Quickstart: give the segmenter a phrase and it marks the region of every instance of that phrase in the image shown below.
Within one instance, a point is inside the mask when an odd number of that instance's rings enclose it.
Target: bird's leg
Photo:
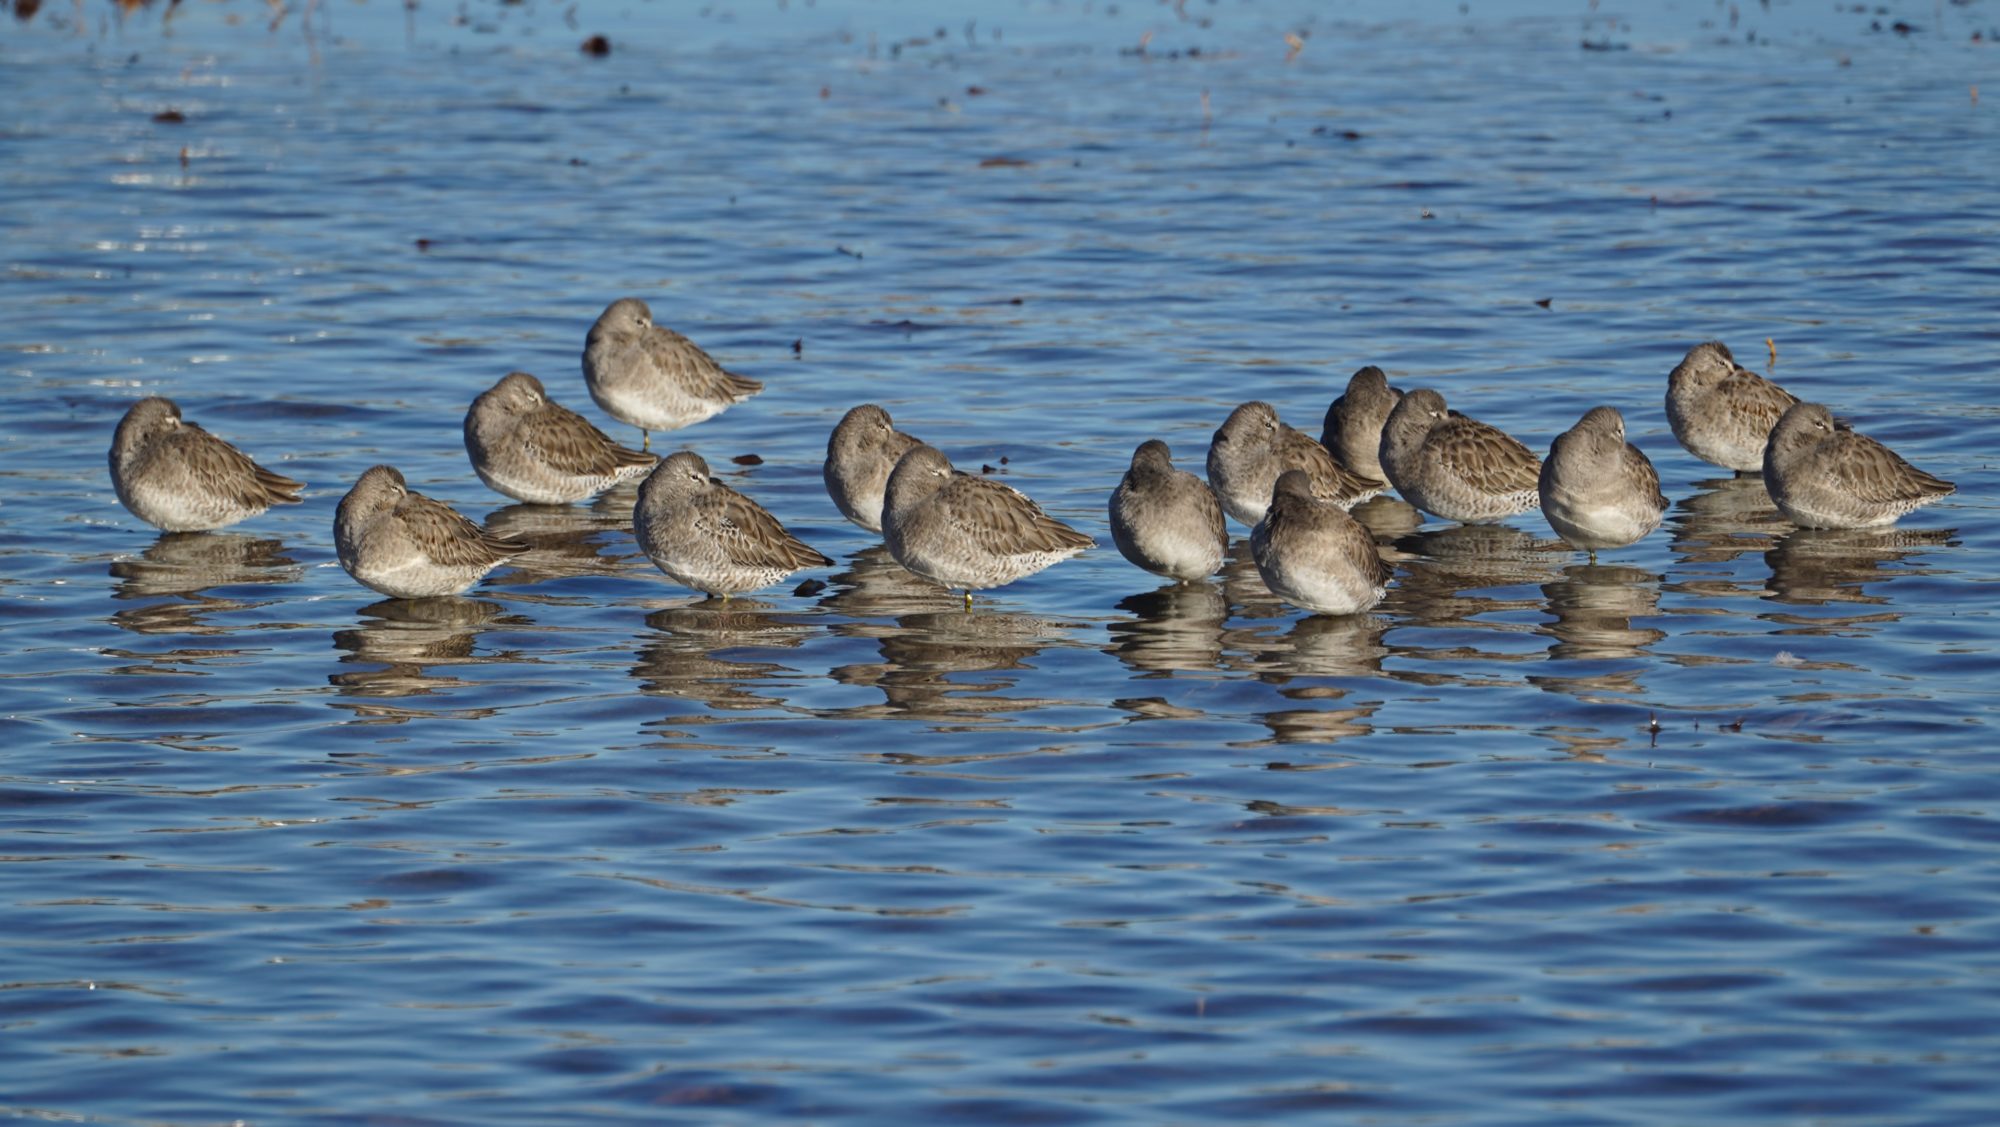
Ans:
[[[645,428],[641,428],[642,432],[642,451],[650,452],[650,438],[649,433]]]
[[[966,612],[970,612],[973,605],[972,594],[969,588],[963,592],[964,598],[964,608]]]
[[[1595,549],[1587,549],[1589,566],[1596,566],[1597,562],[1596,552]]]

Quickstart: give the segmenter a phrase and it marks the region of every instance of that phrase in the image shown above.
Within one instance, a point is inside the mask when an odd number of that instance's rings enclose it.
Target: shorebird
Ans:
[[[828,492],[845,518],[871,533],[882,531],[883,496],[888,478],[902,455],[921,443],[920,439],[896,429],[887,411],[875,404],[865,404],[849,409],[829,437],[823,475]]]
[[[1047,568],[1094,545],[1092,538],[1044,514],[1032,500],[1013,488],[986,477],[955,473],[947,457],[931,446],[918,445],[902,456],[887,483],[883,516],[885,540],[892,557],[908,571],[945,587],[963,590],[967,609],[971,608],[971,591],[1004,585]]]
[[[1428,388],[1405,393],[1385,424],[1378,456],[1391,482],[1407,502],[1436,516],[1464,523],[1497,522],[1537,507],[1540,462],[1527,447],[1495,427],[1449,410],[1441,394]]]
[[[1379,367],[1367,366],[1354,373],[1343,394],[1330,404],[1325,417],[1321,442],[1344,467],[1356,474],[1387,481],[1379,457],[1380,435],[1388,416],[1402,396],[1402,392],[1388,384],[1386,376]]]
[[[621,447],[583,417],[549,399],[541,382],[525,372],[511,372],[474,400],[463,422],[464,441],[475,472],[488,487],[515,500],[538,504],[565,504],[587,499],[618,484],[644,477],[658,459],[654,455]]]
[[[498,565],[529,550],[527,543],[496,537],[445,504],[409,489],[403,474],[388,465],[376,465],[365,472],[337,506],[333,536],[340,565],[356,580],[375,591],[397,598],[422,598],[461,594]]]
[[[1221,506],[1211,488],[1197,476],[1175,468],[1168,444],[1156,439],[1143,442],[1134,452],[1129,467],[1109,500],[1110,527],[1115,545],[1125,558],[1142,569],[1186,583],[1214,575],[1221,565],[1230,543]]]
[[[1763,457],[1763,477],[1768,493],[1786,518],[1805,528],[1869,528],[1890,525],[1905,513],[1954,493],[1955,485],[1916,468],[1883,444],[1836,421],[1824,405],[1800,402],[1788,408],[1772,432]]]
[[[1615,408],[1600,405],[1586,412],[1570,430],[1556,437],[1540,472],[1538,488],[1541,510],[1553,529],[1570,544],[1586,550],[1593,564],[1599,549],[1624,547],[1658,529],[1669,503],[1660,491],[1657,471],[1643,452],[1627,441],[1623,417]]]
[[[1340,464],[1324,446],[1281,421],[1271,404],[1255,401],[1239,405],[1214,434],[1207,458],[1208,480],[1228,514],[1247,526],[1254,526],[1267,508],[1276,478],[1288,468],[1307,472],[1318,498],[1347,508],[1385,491],[1385,482],[1355,473]]]
[[[303,484],[259,465],[231,444],[183,418],[180,409],[170,398],[150,397],[136,401],[119,422],[109,454],[110,475],[119,500],[133,515],[167,532],[207,531],[226,527],[266,511],[273,504],[298,504]]]
[[[832,565],[834,561],[801,542],[755,501],[715,479],[702,457],[686,450],[664,458],[640,487],[633,526],[638,542],[655,565],[677,584],[725,598],[772,585],[798,570]]]
[[[1381,601],[1394,572],[1378,553],[1372,537],[1362,525],[1338,505],[1317,500],[1307,473],[1289,469],[1278,478],[1266,513],[1251,533],[1250,544],[1257,571],[1273,594],[1297,606],[1323,614],[1344,615],[1367,610]]]
[[[1685,449],[1704,461],[1739,472],[1756,472],[1761,469],[1765,444],[1772,428],[1797,398],[1774,383],[1736,363],[1729,349],[1717,340],[1693,346],[1670,375],[1665,404],[1673,434]]]
[[[642,448],[649,449],[651,430],[674,430],[700,422],[763,390],[762,382],[730,373],[686,336],[655,324],[646,302],[631,297],[619,299],[606,308],[588,332],[582,363],[585,380],[593,400],[612,417],[642,430]]]

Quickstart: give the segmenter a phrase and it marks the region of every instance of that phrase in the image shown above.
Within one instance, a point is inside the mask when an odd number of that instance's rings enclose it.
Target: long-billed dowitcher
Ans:
[[[578,414],[550,399],[538,378],[523,372],[511,372],[474,400],[464,420],[464,442],[477,476],[491,489],[519,501],[540,504],[563,504],[585,500],[620,483],[644,477],[658,459],[653,455],[620,446]]]
[[[642,430],[642,446],[649,448],[651,430],[674,430],[700,422],[762,391],[762,382],[730,373],[683,334],[654,324],[648,304],[630,296],[610,303],[588,332],[582,363],[585,380],[593,400],[612,417]]]
[[[664,458],[641,486],[633,518],[636,538],[653,563],[673,581],[712,596],[729,596],[773,585],[797,570],[831,565],[834,561],[798,540],[757,502],[713,478],[704,459],[690,451],[681,451]]]
[[[1956,485],[1916,468],[1885,445],[1836,421],[1824,405],[1799,401],[1787,410],[1771,433],[1762,462],[1765,487],[1781,512],[1794,523],[1806,528],[1869,528],[1889,525],[1908,512],[1954,493]]]
[[[1133,454],[1129,467],[1109,501],[1110,527],[1115,545],[1128,561],[1148,571],[1185,582],[1199,580],[1215,574],[1227,552],[1229,540],[1221,505],[1210,487],[1197,476],[1175,468],[1169,446],[1155,438],[1142,443]]]
[[[109,454],[110,475],[119,500],[132,513],[153,526],[169,532],[207,531],[226,527],[262,513],[273,504],[298,504],[303,484],[259,465],[231,444],[183,418],[179,406],[165,397],[148,397],[133,404],[118,424]]]
[[[1000,586],[1038,572],[1094,545],[1092,538],[1046,515],[1031,499],[1009,486],[986,477],[955,473],[947,457],[932,446],[918,445],[901,457],[887,484],[883,514],[885,541],[893,558],[912,573],[946,587],[965,591],[966,606],[970,607],[972,590]]]
[[[494,536],[445,504],[409,489],[403,474],[388,465],[377,465],[364,472],[338,506],[333,527],[338,562],[355,580],[376,591],[397,598],[424,598],[462,593],[500,564],[529,550],[527,544]]]

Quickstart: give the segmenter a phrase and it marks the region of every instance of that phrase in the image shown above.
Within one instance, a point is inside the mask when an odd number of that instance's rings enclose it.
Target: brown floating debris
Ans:
[[[1008,465],[1010,461],[1009,456],[1001,456],[999,460],[1001,465]]]
[[[1743,719],[1739,718],[1731,723],[1722,724],[1718,725],[1720,730],[1732,732],[1741,732],[1743,728]]]
[[[983,158],[979,163],[979,167],[983,168],[1000,167],[1026,167],[1032,163],[1024,159],[1002,156]]]
[[[747,466],[761,465],[764,461],[760,456],[754,453],[749,453],[736,456],[731,459],[733,464]]]
[[[1775,344],[1774,338],[1768,337],[1765,342],[1769,353],[1769,360],[1770,366],[1775,367],[1777,359],[1777,350]]]
[[[611,52],[611,45],[608,38],[600,34],[591,36],[582,42],[581,51],[588,56],[600,58],[608,56]]]
[[[982,96],[988,93],[986,88],[976,85],[971,85],[966,88],[965,92],[967,96]]]
[[[795,357],[802,356],[803,346],[803,342],[802,338],[797,338],[793,343],[791,347]]]
[[[417,238],[414,242],[415,247],[421,252],[427,252],[433,245],[433,240],[426,238]]]
[[[1534,304],[1544,309],[1552,309],[1552,298],[1535,299]]]
[[[860,260],[864,257],[862,252],[849,248],[844,245],[836,245],[836,251],[841,254]]]
[[[981,469],[982,474],[990,475],[996,472],[996,467],[990,464],[982,464]]]
[[[152,120],[157,123],[172,124],[184,123],[186,119],[184,114],[176,109],[169,109],[154,114]]]

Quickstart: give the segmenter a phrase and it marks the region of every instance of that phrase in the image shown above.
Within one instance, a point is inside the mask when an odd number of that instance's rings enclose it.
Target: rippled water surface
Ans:
[[[2000,779],[1994,768],[1996,356],[2000,356],[2000,10],[1991,4],[1585,6],[1206,3],[779,4],[420,8],[332,0],[308,13],[245,3],[134,11],[54,3],[3,32],[0,509],[0,1114],[110,1124],[686,1122],[1991,1124],[2000,1105]],[[1621,406],[1676,505],[1659,534],[1590,564],[1532,515],[1505,527],[1454,528],[1385,501],[1362,510],[1398,569],[1389,600],[1363,618],[1306,617],[1271,598],[1242,553],[1213,584],[1164,590],[1111,549],[1103,505],[1137,442],[1158,435],[1193,469],[1231,405],[1262,397],[1307,431],[1362,363],[1545,446],[1593,403]],[[700,603],[655,572],[630,538],[631,490],[567,510],[503,504],[471,475],[458,432],[471,397],[517,367],[626,440],[587,400],[577,361],[590,320],[626,293],[770,390],[677,435],[838,563],[822,591]],[[1728,480],[1675,445],[1660,408],[1667,370],[1708,337],[1959,485],[1960,494],[1877,533],[1796,532],[1751,479]],[[838,517],[819,481],[827,429],[867,399],[971,469],[988,465],[1103,546],[963,610]],[[117,506],[103,461],[114,421],[154,393],[309,487],[306,501],[218,534],[159,535]],[[380,601],[333,564],[333,506],[375,461],[536,549],[459,600]]]

